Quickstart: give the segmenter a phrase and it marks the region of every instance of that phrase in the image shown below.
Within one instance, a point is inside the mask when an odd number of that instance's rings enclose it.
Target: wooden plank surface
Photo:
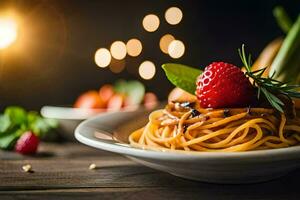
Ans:
[[[38,155],[33,157],[23,156],[10,152],[0,152],[0,199],[87,199],[95,197],[101,197],[101,199],[164,199],[170,198],[173,199],[300,199],[299,181],[300,179],[300,171],[294,172],[282,178],[266,183],[243,185],[232,185],[210,184],[186,180],[139,165],[126,158],[113,154],[97,150],[75,143],[65,143],[63,144],[43,144]],[[22,171],[22,166],[31,163],[34,173],[26,173]],[[88,170],[90,163],[94,163],[98,166],[96,170]]]

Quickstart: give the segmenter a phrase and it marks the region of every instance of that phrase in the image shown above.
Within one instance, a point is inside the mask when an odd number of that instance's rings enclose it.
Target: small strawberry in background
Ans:
[[[30,131],[26,132],[17,140],[15,147],[15,151],[22,154],[33,154],[37,151],[40,140],[39,139],[35,134]]]

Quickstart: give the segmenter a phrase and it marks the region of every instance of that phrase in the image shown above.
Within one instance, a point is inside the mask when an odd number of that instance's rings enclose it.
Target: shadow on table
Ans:
[[[205,200],[216,199],[273,199],[300,199],[300,189],[299,184],[300,174],[300,170],[289,173],[288,175],[272,181],[254,184],[234,184],[230,185],[218,184],[213,184],[205,183],[183,180],[182,181],[186,182],[190,182],[190,184],[185,183],[182,187],[178,188],[174,188],[172,192],[172,196],[176,199],[182,199],[180,198],[188,199],[198,197],[197,199]],[[165,193],[163,188],[162,191],[162,196],[165,195],[164,198],[170,198],[169,194]],[[156,196],[158,191],[156,191]],[[149,195],[149,199],[151,199]]]

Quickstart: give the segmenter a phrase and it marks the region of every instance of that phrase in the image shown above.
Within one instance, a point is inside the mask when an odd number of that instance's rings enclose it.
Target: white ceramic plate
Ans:
[[[98,116],[87,120],[81,123],[75,130],[75,136],[77,140],[89,146],[108,151],[121,154],[128,157],[137,162],[152,168],[170,173],[177,176],[189,179],[215,183],[248,183],[261,182],[277,178],[300,167],[300,146],[279,149],[251,151],[247,152],[224,153],[216,152],[192,152],[176,151],[172,150],[163,152],[162,151],[146,150],[134,148],[128,145],[127,140],[128,136],[132,131],[141,127],[147,122],[148,112],[143,110],[138,111],[113,113],[102,116]]]

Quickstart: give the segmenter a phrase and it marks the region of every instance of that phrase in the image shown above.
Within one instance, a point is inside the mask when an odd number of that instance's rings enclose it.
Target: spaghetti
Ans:
[[[286,117],[286,115],[270,108],[244,108],[220,109],[207,109],[191,107],[188,103],[169,103],[165,109],[157,110],[151,113],[149,117],[149,121],[146,126],[132,133],[129,137],[130,144],[134,147],[141,148],[153,148],[192,151],[215,151],[232,152],[289,147],[300,143],[300,119],[295,116],[292,118]]]

